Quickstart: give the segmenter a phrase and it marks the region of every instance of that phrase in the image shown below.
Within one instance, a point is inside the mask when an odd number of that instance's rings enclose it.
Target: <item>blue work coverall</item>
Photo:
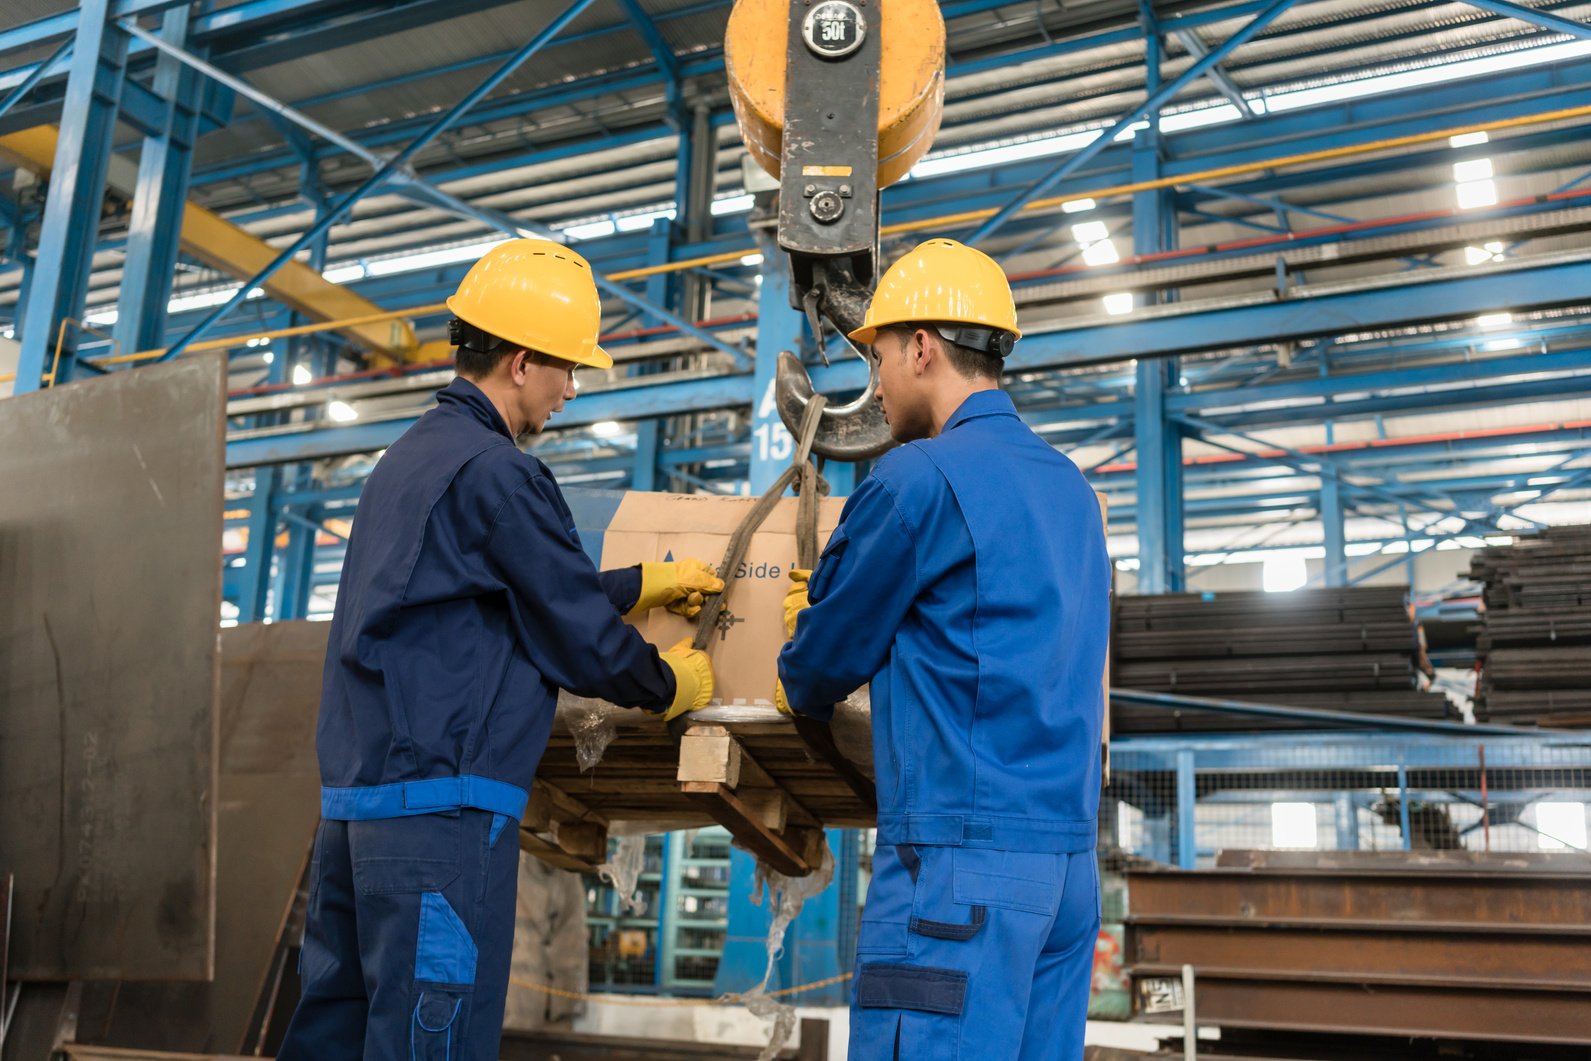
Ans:
[[[1097,499],[1074,464],[1040,439],[1021,421],[1004,391],[971,394],[935,438],[902,446],[884,457],[852,496],[809,581],[809,606],[780,657],[779,672],[792,710],[826,719],[834,702],[869,680],[879,814],[875,860],[859,936],[849,1043],[852,1061],[969,1059],[1080,1060],[1099,914],[1096,843],[1110,571]]]
[[[551,729],[559,689],[661,712],[672,702],[676,681],[655,650],[620,619],[640,595],[639,569],[599,574],[581,548],[569,509],[546,465],[516,448],[500,415],[479,388],[460,377],[438,394],[438,403],[382,456],[364,487],[344,562],[329,640],[317,737],[323,788],[322,820],[315,843],[301,972],[302,995],[278,1061],[491,1061],[498,1057],[514,927],[519,852],[517,827]]]

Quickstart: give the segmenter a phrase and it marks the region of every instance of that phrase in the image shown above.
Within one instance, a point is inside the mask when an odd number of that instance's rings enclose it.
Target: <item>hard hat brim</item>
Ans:
[[[878,330],[876,326],[865,325],[848,333],[848,338],[854,342],[866,345],[872,345],[876,339]]]

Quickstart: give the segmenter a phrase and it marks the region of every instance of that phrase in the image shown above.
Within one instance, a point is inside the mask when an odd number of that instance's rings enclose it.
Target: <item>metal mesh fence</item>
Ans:
[[[1213,864],[1219,852],[1232,849],[1367,850],[1455,850],[1509,852],[1587,849],[1587,804],[1591,802],[1591,741],[1566,736],[1475,737],[1298,733],[1238,735],[1215,738],[1133,738],[1112,750],[1112,778],[1101,807],[1101,846],[1186,868]]]

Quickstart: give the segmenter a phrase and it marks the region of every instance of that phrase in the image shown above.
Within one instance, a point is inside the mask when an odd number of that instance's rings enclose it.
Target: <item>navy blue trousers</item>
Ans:
[[[1080,1061],[1101,910],[1096,853],[1052,854],[906,845],[878,848],[860,928],[851,1017],[849,1058],[860,1061]]]
[[[519,854],[517,824],[503,815],[470,810],[379,820],[321,822],[315,843],[301,968],[302,994],[277,1061],[497,1061],[514,931]]]

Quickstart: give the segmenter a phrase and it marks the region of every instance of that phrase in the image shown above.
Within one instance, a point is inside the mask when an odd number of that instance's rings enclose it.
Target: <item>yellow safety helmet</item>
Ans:
[[[601,319],[600,299],[590,266],[580,254],[549,240],[524,238],[507,241],[491,249],[469,269],[454,295],[447,299],[447,307],[457,318],[499,339],[575,364],[604,369],[611,367],[614,361],[597,343]]]
[[[878,328],[894,324],[925,323],[964,324],[976,329],[991,329],[995,334],[985,334],[988,340],[999,340],[998,332],[1011,334],[1002,350],[976,342],[963,343],[1001,354],[1009,353],[1009,343],[1021,337],[1009,283],[1000,265],[983,252],[950,239],[936,238],[922,243],[894,263],[880,280],[868,308],[863,326],[851,332],[849,338],[864,345],[874,343]]]

